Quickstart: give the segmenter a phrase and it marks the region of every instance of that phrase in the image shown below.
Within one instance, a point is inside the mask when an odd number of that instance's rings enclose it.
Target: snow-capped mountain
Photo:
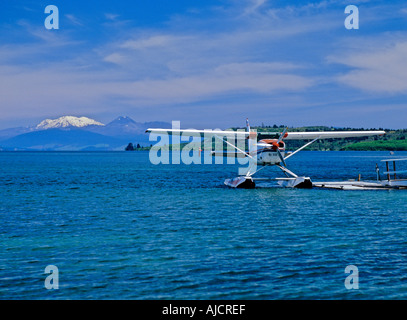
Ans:
[[[99,133],[104,135],[125,138],[132,139],[136,135],[142,135],[148,142],[148,135],[145,134],[145,130],[150,127],[170,128],[172,126],[168,123],[160,122],[147,122],[143,123],[134,121],[134,120],[127,116],[121,116],[108,123],[104,126],[94,126],[86,128],[85,129],[92,132]]]
[[[164,122],[137,122],[127,116],[121,116],[106,124],[97,121],[86,117],[63,116],[57,119],[47,119],[42,121],[36,126],[12,128],[0,130],[0,150],[91,150],[124,150],[125,146],[130,142],[145,145],[150,145],[149,135],[144,132],[148,127],[155,127],[170,128],[172,124]]]
[[[95,120],[85,117],[66,116],[62,116],[62,117],[55,119],[46,119],[40,122],[35,128],[37,130],[41,130],[58,128],[62,128],[73,127],[82,128],[93,125],[98,126],[103,126],[105,125]]]
[[[108,124],[112,126],[112,125],[123,126],[127,127],[130,125],[138,124],[134,121],[134,120],[127,116],[119,116],[111,122]]]

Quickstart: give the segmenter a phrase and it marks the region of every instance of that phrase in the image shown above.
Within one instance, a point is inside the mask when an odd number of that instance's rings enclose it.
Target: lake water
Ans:
[[[0,152],[0,299],[407,299],[407,190],[354,191],[265,188],[250,190],[229,189],[223,186],[223,179],[235,177],[238,165],[151,165],[147,152],[72,153],[68,152]],[[298,174],[309,176],[314,180],[344,180],[362,175],[362,179],[375,179],[375,164],[388,157],[407,156],[404,151],[391,156],[386,152],[311,152],[303,151],[287,161],[289,169]],[[48,290],[43,286],[47,275],[43,270],[49,265],[56,265],[59,271],[59,290]],[[345,267],[354,264],[359,270],[359,289],[348,290],[344,284],[346,278]],[[277,168],[266,168],[261,175],[281,176]]]

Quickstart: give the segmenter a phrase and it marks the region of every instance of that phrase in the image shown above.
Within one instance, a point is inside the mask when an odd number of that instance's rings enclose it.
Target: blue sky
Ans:
[[[213,0],[91,1],[25,1],[9,0],[0,3],[0,129],[35,124],[46,118],[54,118],[64,115],[87,116],[105,123],[120,115],[127,115],[140,122],[180,120],[183,128],[225,128],[231,126],[244,126],[246,116],[253,125],[267,124],[344,126],[372,128],[407,128],[407,3],[403,1],[332,1]],[[51,4],[59,8],[59,30],[48,30],[44,27],[45,7]],[[360,30],[347,30],[344,25],[346,5],[359,7]]]

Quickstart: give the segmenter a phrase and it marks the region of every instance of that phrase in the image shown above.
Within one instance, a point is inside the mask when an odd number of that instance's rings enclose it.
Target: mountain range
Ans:
[[[148,134],[145,134],[145,130],[150,127],[170,128],[172,124],[164,122],[137,122],[126,116],[121,116],[106,124],[97,121],[86,117],[64,116],[56,119],[45,119],[36,125],[27,127],[19,127],[0,130],[0,150],[53,151],[77,151],[98,150],[102,151],[123,150],[130,142],[142,145],[150,145]]]

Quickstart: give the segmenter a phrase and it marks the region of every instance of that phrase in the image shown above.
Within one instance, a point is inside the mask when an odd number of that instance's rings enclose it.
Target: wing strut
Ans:
[[[241,153],[255,161],[257,161],[256,159],[251,156],[251,155],[240,149],[226,140],[223,139],[216,135],[214,135],[215,137],[216,138],[222,141],[236,149],[237,151],[241,152]]]
[[[284,173],[288,173],[290,175],[295,178],[298,178],[298,176],[286,168],[280,165],[276,164],[276,166],[280,168]]]
[[[302,150],[319,139],[321,138],[319,137],[318,137],[313,140],[309,142],[292,153],[283,159],[285,160],[289,158],[298,152]]]

